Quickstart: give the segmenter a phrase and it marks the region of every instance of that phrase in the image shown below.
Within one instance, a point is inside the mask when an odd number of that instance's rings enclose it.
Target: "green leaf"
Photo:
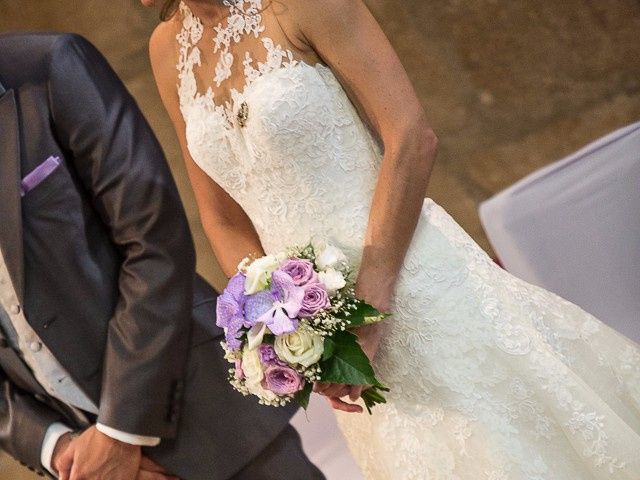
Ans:
[[[304,388],[295,394],[294,399],[305,411],[308,407],[312,390],[313,384],[307,381]]]
[[[336,343],[328,337],[325,337],[324,344],[324,348],[322,356],[322,361],[326,361],[330,359],[333,355],[335,350]]]
[[[386,399],[384,397],[380,392],[387,392],[390,390],[388,388],[381,386],[373,386],[362,393],[361,397],[364,402],[368,412],[371,416],[372,412],[372,408],[376,405],[386,403]]]
[[[325,338],[325,352],[328,347],[331,354],[327,359],[323,359],[320,364],[322,373],[321,373],[322,382],[354,385],[380,385],[376,378],[372,367],[368,358],[365,354],[357,341],[357,337],[354,334],[347,331],[341,331],[330,337]]]

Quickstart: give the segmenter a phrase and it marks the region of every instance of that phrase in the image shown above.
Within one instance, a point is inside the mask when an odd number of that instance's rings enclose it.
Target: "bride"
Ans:
[[[177,131],[206,233],[224,271],[231,276],[242,257],[277,251],[321,235],[343,249],[358,270],[357,295],[392,316],[381,325],[364,327],[357,334],[383,382],[391,388],[387,404],[376,408],[372,416],[364,414],[358,400],[363,386],[317,385],[315,390],[329,397],[354,455],[368,479],[535,480],[640,479],[640,348],[581,309],[549,292],[526,283],[501,270],[439,205],[424,197],[438,143],[407,76],[387,39],[361,0],[169,0],[163,7],[163,19],[150,40],[150,55],[160,94]]]

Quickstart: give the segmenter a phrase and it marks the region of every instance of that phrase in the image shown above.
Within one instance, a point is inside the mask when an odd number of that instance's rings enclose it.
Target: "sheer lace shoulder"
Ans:
[[[228,13],[225,19],[212,28],[206,28],[185,2],[181,2],[179,9],[182,27],[177,39],[179,46],[179,57],[176,67],[178,71],[178,87],[180,106],[183,111],[194,104],[207,107],[225,118],[229,126],[234,123],[233,112],[233,104],[242,94],[248,86],[264,75],[278,69],[294,66],[298,63],[291,50],[284,48],[267,35],[263,14],[262,0],[223,0]],[[204,69],[199,78],[197,71],[205,63],[210,63],[209,69]],[[205,62],[205,57],[211,53],[214,62]],[[199,90],[199,83],[206,86],[204,93]]]

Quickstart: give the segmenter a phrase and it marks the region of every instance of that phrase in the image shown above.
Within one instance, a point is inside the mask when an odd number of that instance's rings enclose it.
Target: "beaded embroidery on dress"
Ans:
[[[373,416],[338,414],[339,422],[354,455],[369,480],[571,480],[594,479],[637,480],[640,476],[640,348],[584,311],[552,293],[526,283],[501,270],[442,208],[427,198],[399,278],[388,330],[375,363],[382,381],[392,388],[386,405],[377,407]],[[183,26],[179,36],[179,93],[189,150],[195,162],[239,203],[253,222],[266,252],[278,251],[316,235],[327,237],[346,252],[355,266],[359,264],[369,212],[383,151],[330,69],[322,64],[308,65],[271,38],[284,38],[260,0],[240,0],[228,4],[228,20],[215,27],[204,27],[183,2],[179,10]],[[198,68],[209,66],[208,81],[195,78]],[[199,81],[207,88],[199,93]]]

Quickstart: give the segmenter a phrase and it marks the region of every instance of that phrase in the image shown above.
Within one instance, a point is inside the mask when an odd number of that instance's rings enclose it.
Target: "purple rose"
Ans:
[[[318,276],[314,269],[313,265],[310,261],[294,258],[293,258],[286,261],[279,269],[289,274],[292,278],[296,286],[304,286],[311,283],[318,283]]]
[[[314,284],[310,284],[305,287],[303,300],[302,303],[302,307],[299,312],[300,317],[311,317],[323,310],[330,307],[330,303],[327,291],[323,285],[318,283]]]
[[[305,384],[301,375],[290,367],[277,365],[272,365],[267,367],[264,373],[263,387],[278,395],[287,395],[295,393],[302,389]]]

